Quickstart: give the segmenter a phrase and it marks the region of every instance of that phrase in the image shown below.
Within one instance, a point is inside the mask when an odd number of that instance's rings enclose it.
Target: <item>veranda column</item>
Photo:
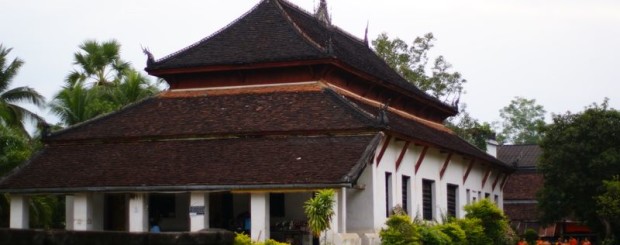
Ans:
[[[250,199],[251,203],[251,233],[251,237],[253,241],[264,241],[270,238],[270,223],[269,216],[270,218],[269,207],[269,193],[252,193]]]
[[[197,231],[209,228],[209,193],[203,192],[190,192],[190,203],[189,212],[190,218],[190,231]]]
[[[29,204],[28,206],[29,201],[27,196],[19,195],[10,195],[10,228],[17,229],[29,229]]]
[[[68,230],[74,230],[73,223],[74,225],[74,196],[72,195],[66,195],[65,198],[65,229]]]
[[[334,241],[334,235],[341,232],[341,223],[342,211],[340,207],[341,204],[343,200],[341,194],[342,190],[336,190],[338,189],[334,190],[335,194],[334,198],[334,202],[332,206],[333,214],[332,218],[330,222],[330,229],[326,231],[327,241],[333,243]]]
[[[345,189],[344,186],[337,194],[339,202],[338,203],[338,208],[339,218],[338,225],[339,223],[338,232],[341,233],[345,233],[347,232],[346,227],[347,226],[346,222],[347,216],[346,217],[347,211],[347,210],[346,187]]]
[[[93,204],[91,195],[87,193],[79,193],[74,195],[73,200],[73,230],[82,231],[93,230]]]
[[[130,194],[129,205],[129,232],[144,232],[148,231],[148,199],[147,194],[141,193],[134,193]]]

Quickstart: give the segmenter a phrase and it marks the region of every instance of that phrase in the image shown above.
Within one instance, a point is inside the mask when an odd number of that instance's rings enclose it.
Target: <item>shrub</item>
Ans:
[[[405,215],[400,215],[396,214],[389,217],[386,222],[387,228],[380,231],[380,236],[382,244],[389,245],[415,245],[420,244],[419,239],[419,235],[417,231],[416,227],[411,221],[409,216]]]
[[[514,233],[508,223],[508,220],[500,209],[488,199],[484,199],[467,205],[464,208],[467,213],[465,218],[476,218],[481,220],[486,236],[497,244],[514,244],[516,241]]]
[[[421,225],[420,229],[422,244],[427,245],[451,245],[452,243],[450,236],[442,232],[439,226],[433,225]]]
[[[461,227],[461,229],[465,232],[466,236],[467,243],[465,244],[472,245],[484,245],[491,244],[494,242],[486,236],[481,220],[476,218],[463,218],[465,219],[460,219],[455,222]]]
[[[246,234],[242,233],[236,233],[236,234],[233,245],[289,245],[288,243],[284,243],[269,239],[264,242],[256,242],[252,241],[250,237]]]
[[[440,231],[450,237],[450,239],[453,245],[463,245],[467,244],[466,234],[464,230],[455,222],[448,222],[450,223],[445,223],[437,226]]]
[[[535,244],[536,239],[538,238],[538,234],[534,229],[528,228],[524,233],[523,237],[527,242],[529,244]]]

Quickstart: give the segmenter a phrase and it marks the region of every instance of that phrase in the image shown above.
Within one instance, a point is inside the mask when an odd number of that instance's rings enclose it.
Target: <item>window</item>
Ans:
[[[402,207],[404,211],[408,213],[409,207],[410,187],[409,189],[410,183],[410,177],[408,176],[403,175],[402,178]]]
[[[470,204],[471,202],[471,193],[470,189],[466,189],[466,200],[467,204]]]
[[[433,208],[434,202],[433,191],[434,181],[430,180],[423,180],[422,187],[423,200],[422,204],[423,208],[423,219],[428,220],[433,220]]]
[[[456,185],[448,184],[447,187],[447,210],[448,216],[455,217],[456,217],[457,211],[457,200],[458,186]]]
[[[497,195],[494,196],[494,201],[497,206],[499,203],[499,196]]]
[[[485,199],[489,199],[490,201],[490,193],[485,193]]]
[[[389,217],[392,206],[392,175],[390,172],[386,172],[385,175],[385,189],[386,195],[385,193],[386,199],[386,217]]]

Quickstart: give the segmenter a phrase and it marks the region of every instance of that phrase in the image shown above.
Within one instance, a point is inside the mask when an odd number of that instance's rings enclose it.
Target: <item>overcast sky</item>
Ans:
[[[467,103],[471,115],[483,121],[499,121],[499,110],[517,96],[535,99],[550,113],[577,112],[593,102],[601,102],[608,96],[612,107],[620,109],[620,0],[468,0],[382,0],[327,0],[333,24],[363,39],[364,30],[369,22],[369,38],[373,39],[382,31],[410,42],[417,36],[432,32],[438,40],[431,56],[442,55],[469,81],[465,84],[466,93],[460,101]],[[122,57],[140,70],[144,69],[146,58],[141,51],[141,46],[148,47],[157,59],[185,47],[209,35],[230,23],[257,4],[259,0],[211,1],[186,0],[182,1],[162,0],[51,0],[45,1],[23,0],[0,0],[0,43],[13,49],[11,55],[23,59],[25,63],[12,86],[31,86],[50,100],[62,85],[65,77],[72,69],[73,54],[84,40],[93,39],[101,41],[116,39],[122,44]],[[289,0],[310,12],[320,0]],[[53,122],[58,121],[46,111],[44,116]]]

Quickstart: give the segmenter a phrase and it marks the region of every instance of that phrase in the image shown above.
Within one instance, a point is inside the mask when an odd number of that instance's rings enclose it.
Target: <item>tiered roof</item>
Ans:
[[[95,191],[168,191],[229,189],[353,187],[364,168],[371,163],[377,146],[386,134],[425,145],[460,154],[509,170],[508,166],[464,141],[435,120],[428,120],[354,93],[322,79],[316,81],[227,87],[208,87],[168,91],[115,112],[49,135],[44,140],[47,146],[26,164],[0,180],[0,189],[9,192],[29,193]],[[268,68],[276,74],[279,68],[304,64],[329,65],[372,81],[377,86],[404,93],[410,99],[424,104],[423,110],[437,110],[443,116],[454,113],[454,109],[423,93],[392,70],[363,42],[328,23],[319,21],[308,13],[283,0],[263,0],[255,8],[221,31],[179,52],[157,61],[150,61],[146,69],[149,73],[180,82],[189,74]]]

